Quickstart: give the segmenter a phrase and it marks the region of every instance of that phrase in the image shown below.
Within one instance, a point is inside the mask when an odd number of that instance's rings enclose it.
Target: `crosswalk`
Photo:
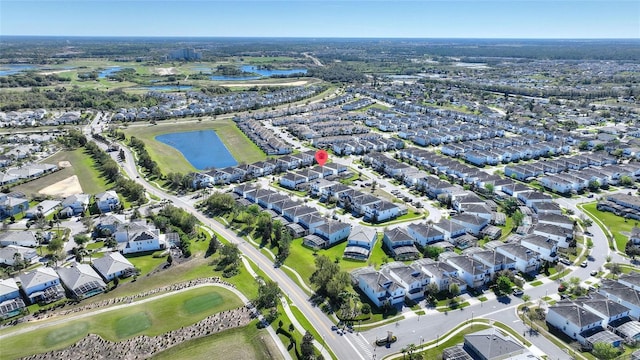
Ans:
[[[350,334],[351,339],[353,339],[355,344],[356,344],[361,351],[361,354],[366,355],[367,360],[368,359],[372,359],[373,357],[372,344],[369,344],[362,334],[358,333],[354,334]]]

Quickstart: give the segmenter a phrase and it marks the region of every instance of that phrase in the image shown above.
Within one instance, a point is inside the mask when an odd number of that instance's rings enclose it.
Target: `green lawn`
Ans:
[[[379,234],[379,238],[367,262],[345,259],[341,258],[348,242],[344,242],[327,249],[322,249],[317,251],[317,255],[325,255],[334,261],[338,256],[340,267],[344,271],[351,271],[357,268],[368,266],[369,264],[375,267],[379,267],[386,261],[392,261],[382,249],[382,245],[381,234]],[[297,271],[308,285],[309,278],[315,270],[315,258],[314,251],[302,245],[302,239],[293,239],[290,249],[290,254],[284,264],[289,266]]]
[[[95,333],[111,341],[119,341],[130,337],[144,334],[150,336],[156,336],[178,328],[192,324],[216,313],[242,306],[242,301],[229,291],[219,288],[204,287],[193,289],[150,302],[100,314],[79,320],[69,321],[62,324],[38,329],[22,334],[5,338],[0,341],[0,346],[3,350],[2,358],[15,358],[66,347],[90,333]],[[211,300],[204,305],[202,301],[190,302],[191,299],[201,299],[202,297]]]
[[[166,256],[160,257],[155,257],[151,254],[147,254],[143,255],[136,256],[128,255],[126,257],[135,267],[140,269],[140,275],[143,276],[147,274],[158,267],[166,262]]]
[[[78,149],[71,151],[61,151],[42,161],[48,163],[57,164],[61,161],[69,161],[72,167],[64,168],[56,172],[21,185],[16,186],[14,190],[22,192],[29,195],[36,194],[42,189],[50,185],[66,179],[71,176],[76,175],[84,192],[90,194],[95,194],[112,188],[101,176],[99,172],[94,166],[93,160],[89,155],[85,154],[83,149]]]
[[[258,360],[270,360],[280,358],[280,354],[276,346],[270,336],[263,330],[258,330],[254,321],[248,325],[242,328],[231,329],[220,333],[188,341],[157,354],[150,359],[157,360],[172,360],[179,359],[202,360],[207,360],[224,357],[229,359]]]
[[[624,235],[631,232],[631,230],[638,222],[634,220],[628,220],[609,212],[600,211],[596,209],[597,204],[594,201],[593,203],[585,204],[580,206],[587,214],[596,219],[593,224],[599,224],[597,220],[602,222],[606,228],[610,230],[614,237],[619,251],[624,252],[626,244],[628,240],[628,235]],[[607,234],[606,229],[603,229],[606,235]]]
[[[205,130],[214,130],[230,152],[238,162],[251,163],[266,159],[266,155],[238,129],[233,121],[226,119],[213,120],[212,118],[204,118],[200,121],[190,119],[177,121],[171,120],[160,122],[156,125],[131,126],[123,130],[127,136],[134,136],[144,141],[149,154],[165,172],[171,172],[188,173],[196,170],[177,149],[155,140],[156,136],[169,133]]]

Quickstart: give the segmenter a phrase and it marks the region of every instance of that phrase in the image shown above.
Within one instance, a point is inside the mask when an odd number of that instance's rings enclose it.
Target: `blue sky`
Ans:
[[[426,38],[640,38],[640,0],[573,0],[499,0],[495,1],[475,0],[330,0],[318,1],[296,0],[281,1],[263,0],[251,1],[239,0],[231,1],[201,0],[197,1],[105,0],[62,1],[0,0],[0,35],[140,36],[307,37],[403,37]]]

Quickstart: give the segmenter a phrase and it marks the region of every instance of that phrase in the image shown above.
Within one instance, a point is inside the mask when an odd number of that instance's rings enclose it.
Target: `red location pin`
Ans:
[[[317,163],[321,166],[322,166],[326,163],[328,159],[328,155],[327,151],[323,150],[317,150],[315,154],[315,159]]]

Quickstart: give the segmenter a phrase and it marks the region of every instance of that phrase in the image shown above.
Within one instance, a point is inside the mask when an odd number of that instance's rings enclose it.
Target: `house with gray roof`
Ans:
[[[366,261],[367,260],[377,241],[377,231],[373,228],[365,227],[357,225],[358,226],[353,227],[347,239],[347,245],[344,251],[343,257],[353,259]]]
[[[25,305],[20,295],[18,286],[14,279],[10,278],[6,279],[0,279],[0,319],[5,319],[19,315],[25,307]]]
[[[495,329],[488,329],[465,335],[463,345],[458,345],[443,350],[442,360],[463,360],[484,359],[488,360],[517,359],[538,359],[531,352],[517,341],[508,335]]]
[[[554,262],[557,258],[558,243],[554,240],[540,235],[532,234],[528,234],[523,237],[520,242],[521,245],[539,254],[540,258],[549,262]]]
[[[61,299],[65,296],[65,292],[60,282],[60,279],[57,273],[52,268],[46,267],[38,267],[33,270],[22,274],[19,277],[22,288],[27,297],[32,304],[38,303],[43,304],[47,304]]]
[[[400,227],[396,227],[396,228],[384,231],[383,243],[396,260],[408,260],[415,259],[420,257],[420,253],[415,246],[413,237],[410,236],[406,230]]]
[[[381,268],[381,272],[404,288],[406,298],[412,301],[417,301],[424,298],[424,292],[425,286],[430,282],[430,277],[421,271],[403,263],[395,262],[387,264]]]
[[[607,280],[609,279],[603,279],[601,285],[598,289],[598,293],[613,301],[623,305],[630,309],[629,315],[637,320],[640,315],[640,290],[635,289],[617,281]]]
[[[132,275],[136,272],[135,268],[131,262],[118,252],[111,252],[93,261],[93,267],[107,282],[112,280],[117,277],[127,277]]]
[[[515,269],[523,273],[529,273],[529,274],[537,272],[540,266],[539,254],[517,243],[509,243],[507,244],[495,247],[495,251],[505,256],[515,262]]]
[[[415,239],[416,243],[424,247],[432,243],[444,240],[444,234],[440,231],[430,224],[421,223],[419,224],[412,224],[408,225],[406,229],[408,234]]]
[[[399,306],[404,303],[405,293],[405,289],[396,282],[372,268],[368,268],[370,271],[364,271],[359,274],[357,280],[358,286],[372,302],[376,306],[380,308],[387,304],[393,306]]]
[[[458,277],[466,282],[469,288],[478,289],[488,283],[491,279],[490,268],[479,260],[469,256],[451,256],[446,258],[446,262],[458,270]]]
[[[62,268],[58,268],[57,271],[64,286],[74,298],[81,300],[93,296],[97,295],[105,291],[107,287],[101,277],[87,264],[75,264],[70,267]]]

